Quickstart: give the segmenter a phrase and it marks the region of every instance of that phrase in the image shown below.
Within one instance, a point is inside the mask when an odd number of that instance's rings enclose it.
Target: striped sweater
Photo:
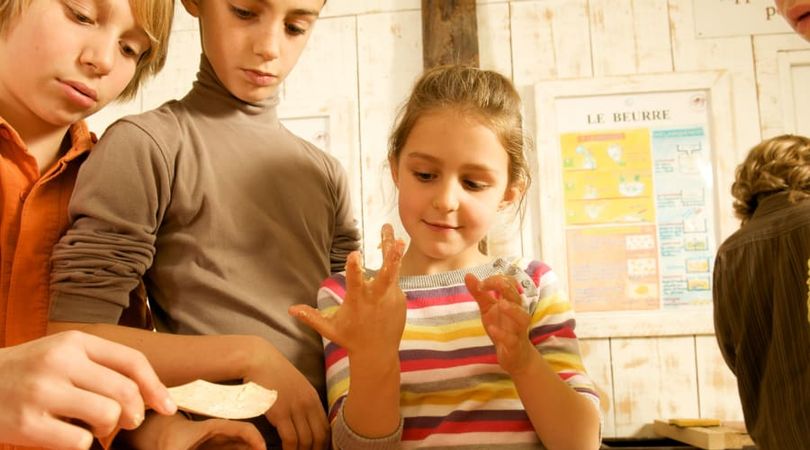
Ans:
[[[352,433],[342,419],[342,407],[349,385],[348,357],[345,350],[324,339],[329,412],[333,427],[333,441],[344,450],[401,448],[506,449],[543,449],[526,413],[510,376],[499,366],[493,344],[483,328],[477,304],[464,285],[463,276],[470,271],[480,279],[503,272],[514,277],[522,284],[524,305],[532,318],[529,337],[544,358],[568,385],[598,405],[598,396],[583,367],[574,330],[575,320],[569,303],[559,291],[557,277],[547,265],[537,261],[498,259],[489,264],[440,274],[402,277],[399,283],[407,298],[407,318],[400,349],[402,431],[391,437],[374,440],[366,439]],[[339,306],[345,294],[345,278],[342,272],[324,281],[318,295],[319,308],[326,312]]]

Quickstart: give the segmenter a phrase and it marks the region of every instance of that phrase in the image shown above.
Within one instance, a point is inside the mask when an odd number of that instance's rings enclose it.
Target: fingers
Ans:
[[[288,314],[305,324],[329,340],[334,340],[335,332],[333,324],[316,309],[308,305],[300,304],[298,305],[294,305],[288,308]]]
[[[96,364],[89,364],[72,374],[71,380],[76,387],[88,393],[93,393],[99,395],[85,395],[85,399],[79,404],[89,407],[93,405],[91,411],[96,410],[98,418],[74,415],[67,412],[60,415],[67,417],[78,418],[93,426],[96,436],[106,436],[113,432],[114,428],[108,427],[110,416],[114,415],[112,426],[118,425],[126,429],[133,429],[138,427],[144,419],[145,409],[138,386],[134,381],[119,373],[104,366]],[[74,404],[74,409],[79,406]]]
[[[308,419],[312,432],[313,439],[312,448],[316,450],[326,449],[329,448],[330,438],[330,426],[327,420],[325,412],[320,406],[310,411]]]
[[[88,357],[95,362],[127,377],[135,383],[144,401],[159,413],[171,415],[175,413],[177,409],[166,388],[161,382],[143,354],[129,347],[101,339],[92,335],[81,334],[85,337],[84,346]],[[122,410],[130,417],[135,417],[138,410],[142,421],[143,411],[143,405],[140,398],[128,396],[117,400],[122,400]],[[94,387],[104,384],[95,379]],[[124,383],[118,382],[119,387]]]
[[[386,288],[392,285],[397,285],[399,277],[399,273],[404,247],[404,242],[395,239],[393,227],[389,224],[384,224],[381,231],[382,241],[381,245],[383,254],[383,264],[379,272],[375,281],[375,286],[382,286]]]
[[[359,252],[355,251],[349,254],[345,267],[346,275],[346,284],[347,294],[344,300],[345,303],[350,303],[352,296],[347,293],[359,293],[363,291],[364,287],[364,278],[361,260],[361,256]]]
[[[287,418],[275,422],[274,425],[282,442],[282,446],[283,450],[298,450],[298,439],[297,432],[292,420]]]
[[[297,448],[302,449],[311,449],[313,442],[313,436],[306,416],[298,414],[293,414],[293,423],[297,436]]]
[[[128,421],[133,419],[122,419],[122,412],[121,405],[114,399],[85,390],[78,386],[76,388],[60,385],[54,389],[50,396],[49,412],[52,416],[69,419],[77,419],[89,425],[93,434],[98,437],[104,437],[113,433],[121,420]],[[131,423],[127,426],[134,428]]]
[[[90,448],[93,442],[93,436],[90,431],[50,416],[42,416],[31,428],[27,430],[31,436],[37,436],[36,446],[64,450],[85,450]]]
[[[476,301],[482,314],[486,314],[497,301],[491,294],[482,288],[482,283],[475,275],[467,273],[464,278],[465,285],[470,293]]]
[[[519,304],[503,302],[499,306],[500,312],[513,323],[515,324],[515,329],[521,331],[527,330],[531,322],[531,318],[528,312],[521,307]]]
[[[329,425],[326,419],[325,413],[319,401],[316,401],[293,413],[292,420],[297,436],[297,449],[322,449],[327,448],[329,433]]]
[[[480,282],[479,288],[484,291],[495,291],[500,297],[505,299],[512,303],[520,305],[522,302],[522,289],[514,278],[504,275],[493,275]]]

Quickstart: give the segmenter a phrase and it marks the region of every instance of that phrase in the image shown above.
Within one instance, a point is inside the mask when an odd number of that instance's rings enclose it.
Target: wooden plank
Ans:
[[[615,437],[615,422],[613,396],[613,382],[611,362],[610,342],[609,339],[580,339],[580,347],[581,353],[586,370],[589,376],[593,381],[600,396],[600,407],[603,420],[602,437]]]
[[[512,31],[512,50],[514,66],[514,80],[517,85],[530,85],[540,81],[561,78],[591,77],[592,72],[589,25],[588,20],[588,0],[550,0],[546,1],[516,2],[511,3]]]
[[[747,36],[741,37],[700,39],[696,38],[693,5],[693,0],[669,0],[670,26],[672,41],[674,71],[679,72],[722,70],[728,72],[733,88],[731,92],[733,108],[728,111],[733,121],[733,145],[727,150],[735,154],[735,160],[739,161],[749,148],[761,141],[761,132],[759,128],[760,118],[757,98],[756,75],[754,69],[751,38]],[[730,184],[718,184],[718,192],[728,192]],[[728,173],[733,177],[735,163]]]
[[[810,136],[810,50],[785,53],[784,62],[780,67],[785,67],[784,71],[786,75],[782,78],[789,78],[789,84],[783,82],[783,86],[788,87],[782,91],[790,95],[783,95],[782,99],[791,98],[793,102],[784,106],[786,116],[790,118],[788,131],[795,134]]]
[[[611,339],[611,352],[613,364],[613,379],[616,422],[616,435],[620,437],[647,437],[654,436],[652,424],[655,419],[674,417],[697,417],[699,410],[698,404],[694,341],[693,337],[668,337],[666,338],[645,338]]]
[[[704,335],[714,333],[714,326],[711,311],[705,308],[690,310],[656,311],[596,312],[577,313],[578,335],[585,338],[625,337]]]
[[[665,72],[672,71],[672,56],[668,22],[669,18],[667,0],[630,1],[628,5],[627,0],[590,0],[590,24],[594,71],[596,76]]]
[[[363,218],[363,235],[365,264],[370,267],[380,267],[381,257],[378,249],[381,225],[386,222],[394,223],[399,237],[407,237],[399,222],[396,205],[396,196],[387,163],[387,141],[398,108],[410,92],[412,85],[421,73],[421,15],[419,10],[393,13],[358,16],[358,76],[360,115],[360,156],[363,174],[363,183],[361,203]]]
[[[163,69],[152,81],[145,85],[141,92],[143,100],[142,107],[143,111],[154,109],[169,100],[184,97],[192,87],[199,69],[201,51],[199,31],[192,29],[173,31],[171,38],[166,63]]]
[[[481,68],[497,71],[508,78],[512,77],[510,10],[508,3],[500,3],[496,4],[486,4],[477,6],[479,62]]]
[[[720,352],[715,336],[695,336],[696,350],[696,357],[700,418],[718,418],[724,421],[740,421],[744,420],[735,377],[728,368]]]
[[[658,435],[671,438],[694,446],[703,449],[712,450],[740,449],[744,446],[753,445],[753,442],[747,434],[737,429],[724,426],[712,427],[680,427],[673,425],[661,420],[655,420],[653,428]]]
[[[279,117],[300,117],[312,114],[322,114],[327,116],[329,121],[328,150],[340,160],[348,175],[354,215],[362,229],[362,171],[360,152],[357,58],[357,21],[354,16],[320,19],[296,67],[282,86],[282,100],[279,106]]]
[[[199,23],[198,19],[190,15],[185,9],[181,2],[175,2],[173,23],[172,26],[172,33],[177,31],[194,30],[199,31]]]
[[[321,17],[351,16],[369,14],[387,13],[407,11],[419,11],[422,0],[328,0],[321,12]]]
[[[425,69],[447,64],[460,64],[478,67],[479,63],[477,26],[476,7],[475,0],[422,0],[423,65]]]
[[[780,74],[780,56],[787,52],[800,51],[810,49],[810,44],[794,33],[784,35],[769,35],[755,36],[753,42],[759,108],[761,112],[760,123],[763,138],[768,138],[789,132],[785,110],[785,101],[782,88],[783,83],[782,74]],[[740,160],[744,157],[745,153],[741,151]]]

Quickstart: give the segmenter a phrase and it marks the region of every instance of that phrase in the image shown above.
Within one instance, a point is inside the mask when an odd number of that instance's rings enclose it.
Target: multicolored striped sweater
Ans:
[[[482,279],[494,274],[508,274],[516,278],[523,287],[524,308],[533,316],[528,336],[544,358],[568,385],[598,405],[599,397],[584,370],[574,329],[575,321],[570,304],[559,291],[557,277],[547,265],[537,261],[499,258],[491,263],[473,268],[431,275],[402,277],[399,283],[407,298],[407,318],[400,349],[402,430],[392,439],[367,440],[349,431],[342,419],[342,407],[349,385],[348,357],[345,350],[324,339],[329,411],[334,436],[341,436],[342,450],[400,448],[507,449],[543,449],[526,413],[510,376],[499,366],[493,344],[482,326],[478,306],[464,285],[463,276],[469,272]],[[319,308],[326,312],[339,306],[345,294],[345,278],[343,273],[332,276],[323,283],[318,296]]]

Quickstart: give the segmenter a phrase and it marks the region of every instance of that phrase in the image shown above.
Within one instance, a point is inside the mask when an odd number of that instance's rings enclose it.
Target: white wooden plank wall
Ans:
[[[478,29],[481,66],[509,75],[524,96],[526,121],[530,128],[535,121],[530,87],[541,81],[623,75],[697,72],[709,70],[727,71],[731,81],[734,141],[724,150],[735,164],[762,138],[786,132],[785,101],[786,90],[782,80],[808,73],[804,68],[788,76],[779,71],[787,52],[808,51],[810,45],[791,34],[696,39],[692,0],[478,0]],[[387,139],[396,111],[420,72],[422,55],[420,0],[329,0],[306,52],[283,88],[281,114],[326,113],[340,130],[330,137],[330,150],[342,159],[351,177],[356,213],[363,231],[368,266],[378,266],[379,228],[386,221],[396,221],[395,195],[386,164]],[[742,420],[734,379],[726,367],[712,335],[688,335],[641,337],[616,334],[583,339],[582,348],[586,365],[603,396],[604,436],[651,435],[650,424],[656,417],[715,417],[728,420]],[[177,2],[177,13],[167,68],[130,103],[114,105],[90,120],[91,128],[99,132],[117,117],[149,109],[186,92],[197,70],[199,50],[198,27]],[[504,231],[490,236],[496,254],[536,253],[539,213],[530,203],[524,226],[504,220]],[[722,168],[724,179],[733,179],[734,163]]]

